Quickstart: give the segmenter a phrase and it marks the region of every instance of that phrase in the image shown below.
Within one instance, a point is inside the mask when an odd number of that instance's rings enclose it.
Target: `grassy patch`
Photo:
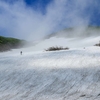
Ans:
[[[100,46],[100,40],[99,43],[98,43],[93,46]]]
[[[59,46],[54,47],[55,46],[50,47],[44,50],[47,51],[51,51],[64,50],[68,50],[69,48],[68,47],[64,48],[61,46],[57,47]]]

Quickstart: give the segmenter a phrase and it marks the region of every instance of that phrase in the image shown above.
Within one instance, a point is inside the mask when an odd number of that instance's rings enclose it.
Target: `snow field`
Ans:
[[[2,53],[0,55],[0,100],[51,100],[100,100],[100,48],[96,47],[88,47],[84,49],[75,49],[64,51],[44,52],[32,52],[29,53],[24,51],[22,57],[17,51]]]

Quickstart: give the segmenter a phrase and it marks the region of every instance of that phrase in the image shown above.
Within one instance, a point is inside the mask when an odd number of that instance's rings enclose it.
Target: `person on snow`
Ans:
[[[20,51],[21,56],[22,55],[22,51]]]

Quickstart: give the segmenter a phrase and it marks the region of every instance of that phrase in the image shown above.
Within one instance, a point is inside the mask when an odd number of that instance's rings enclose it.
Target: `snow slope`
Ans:
[[[40,41],[40,43],[39,41],[37,45],[36,43],[36,45],[25,50],[23,49],[26,53],[27,50],[28,52],[31,51],[29,52],[33,51],[37,51],[42,50],[42,51],[52,46],[60,46],[72,48],[81,48],[95,45],[95,44],[99,43],[100,39],[100,36],[96,37],[92,36],[93,37],[81,38],[64,38],[58,37],[60,38],[54,37]]]
[[[76,41],[76,45],[78,43],[77,47],[80,47],[78,48],[72,48],[68,50],[62,51],[57,51],[47,52],[42,49],[46,43],[54,38],[42,42],[36,46],[31,48],[25,49],[23,49],[23,55],[19,55],[20,49],[2,53],[0,53],[0,100],[100,100],[100,49],[99,47],[91,46],[87,46],[84,44],[85,48],[83,48],[81,44],[82,42],[87,43],[90,45],[97,43],[99,39],[99,37],[96,38],[93,38],[85,39],[80,42]],[[43,51],[34,52],[33,50],[38,50],[36,49],[41,50]],[[43,47],[38,48],[42,43]],[[65,42],[63,38],[62,43],[64,43]],[[47,44],[50,46],[53,42],[51,41],[51,44]],[[58,41],[59,46],[61,42]],[[61,40],[60,38],[57,40]],[[70,38],[69,41],[71,41]]]

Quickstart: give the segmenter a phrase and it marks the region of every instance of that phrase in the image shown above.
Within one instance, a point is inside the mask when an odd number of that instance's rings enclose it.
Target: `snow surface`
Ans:
[[[37,52],[32,50],[28,51],[31,48],[24,50],[23,48],[23,55],[20,55],[20,50],[13,50],[8,52],[0,53],[0,100],[100,100],[100,48],[95,46],[88,46],[90,47],[80,48],[76,49],[74,48],[67,50],[47,52],[43,50]],[[84,43],[85,42],[90,42],[91,38],[89,39],[85,39]],[[97,40],[95,37],[94,40],[93,45]],[[39,46],[40,44],[36,45]],[[43,42],[40,43],[43,44]]]
[[[26,51],[24,52],[29,51],[27,52],[31,51],[29,52],[33,51],[37,51],[42,50],[42,51],[50,47],[55,46],[59,46],[73,48],[80,48],[92,46],[98,43],[99,43],[100,39],[100,36],[96,37],[95,37],[91,36],[93,37],[81,38],[59,38],[53,37],[49,39],[44,39],[46,40],[41,41],[36,45],[27,49],[22,49]]]

